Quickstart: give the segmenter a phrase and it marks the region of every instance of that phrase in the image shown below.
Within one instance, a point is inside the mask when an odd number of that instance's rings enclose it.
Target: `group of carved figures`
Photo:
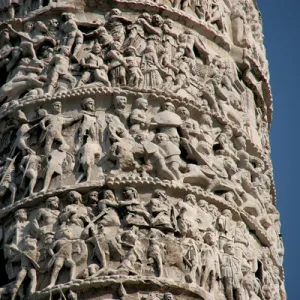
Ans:
[[[197,121],[191,118],[189,110],[183,106],[176,107],[170,102],[163,103],[160,108],[149,107],[147,99],[140,97],[135,99],[130,112],[126,96],[116,95],[113,98],[113,105],[101,115],[97,114],[93,98],[84,98],[81,103],[82,110],[72,115],[62,114],[62,104],[58,101],[52,103],[52,110],[48,113],[44,108],[37,109],[35,118],[28,120],[25,114],[19,110],[11,118],[2,134],[1,152],[0,191],[3,205],[14,203],[17,193],[19,198],[47,192],[52,184],[53,188],[97,180],[105,175],[112,176],[133,175],[141,178],[157,177],[161,179],[200,186],[205,190],[223,196],[229,203],[239,206],[262,222],[266,213],[272,205],[270,174],[261,158],[248,153],[246,138],[242,136],[235,136],[229,125],[215,127],[214,120],[209,114],[202,113]],[[64,177],[67,172],[74,174],[73,181],[66,181]]]
[[[176,28],[175,23],[169,19],[163,19],[159,14],[151,15],[145,12],[135,20],[127,19],[119,9],[113,9],[105,15],[105,24],[98,20],[91,23],[76,20],[73,13],[63,13],[61,17],[61,23],[54,19],[49,20],[47,25],[41,21],[29,21],[25,23],[23,31],[16,30],[9,24],[1,31],[0,60],[0,67],[7,72],[7,77],[0,90],[0,102],[17,100],[32,96],[39,96],[61,92],[67,89],[85,86],[128,87],[142,89],[159,89],[180,95],[185,98],[194,100],[216,112],[221,112],[226,115],[229,106],[235,116],[233,120],[239,126],[245,126],[242,121],[245,113],[245,103],[247,99],[246,85],[238,79],[237,67],[231,59],[221,57],[208,47],[201,37],[191,30]]]
[[[235,1],[225,2],[222,0],[184,0],[182,1],[176,0],[171,2],[172,7],[194,14],[196,16],[207,24],[210,24],[222,33],[231,37],[234,44],[239,47],[246,48],[252,47],[251,50],[252,55],[263,65],[265,64],[265,50],[263,44],[263,37],[260,17],[254,5],[252,0]],[[36,9],[40,6],[48,5],[52,1],[35,1],[31,0],[21,1],[11,1],[3,0],[0,4],[0,11],[8,9],[9,17],[14,18],[16,8],[19,16],[25,16],[28,11]],[[120,18],[118,19],[114,17],[113,23],[117,25],[117,29],[112,29],[116,35],[119,29],[124,29],[116,22],[125,21],[125,25],[128,25],[127,21]],[[144,34],[140,27],[133,30],[139,30],[138,34]],[[158,4],[160,4],[160,1],[152,1]],[[151,24],[148,19],[148,23]]]
[[[27,291],[31,296],[37,289],[50,288],[59,283],[64,283],[77,279],[92,278],[111,275],[132,276],[138,275],[162,278],[196,284],[211,293],[225,292],[226,300],[286,299],[283,285],[278,269],[269,257],[268,249],[259,254],[251,245],[254,239],[243,221],[233,221],[231,210],[225,209],[220,213],[217,207],[202,200],[197,200],[193,194],[188,194],[179,200],[171,200],[164,190],[158,189],[148,198],[141,198],[134,187],[125,187],[118,198],[113,190],[103,190],[103,196],[99,201],[99,194],[96,190],[88,193],[85,205],[81,194],[76,191],[69,192],[62,202],[56,195],[46,199],[45,207],[40,207],[28,214],[25,209],[20,209],[15,212],[15,222],[4,228],[3,241],[3,248],[6,261],[6,271],[10,280],[15,279],[11,285],[11,299],[24,299],[24,281],[27,277],[31,280]]]

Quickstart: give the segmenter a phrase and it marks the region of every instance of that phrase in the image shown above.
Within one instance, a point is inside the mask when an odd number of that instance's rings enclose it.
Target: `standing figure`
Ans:
[[[152,227],[162,230],[165,230],[170,231],[168,230],[174,231],[175,220],[175,216],[174,207],[170,204],[166,194],[165,191],[161,190],[155,190],[151,199],[149,203],[149,210],[152,215],[151,224]]]
[[[24,197],[28,194],[29,196],[33,195],[34,189],[36,185],[38,176],[38,173],[41,167],[41,159],[38,155],[28,153],[27,155],[22,158],[20,165],[20,169],[23,174],[21,185],[25,184],[25,179],[26,177],[29,181],[28,187],[26,184],[26,188],[24,193],[23,196]]]
[[[182,176],[181,171],[180,173],[179,169],[182,163],[180,156],[181,152],[179,148],[172,142],[170,141],[168,136],[164,133],[157,133],[155,137],[156,144],[162,149],[164,153],[164,157],[166,165],[175,176],[178,180],[180,180]]]
[[[222,255],[221,264],[221,275],[224,283],[225,289],[225,293],[227,300],[242,300],[241,289],[241,281],[243,276],[240,263],[235,256],[235,250],[233,242],[227,242],[224,246],[223,251],[224,249],[224,254]]]
[[[23,292],[19,290],[27,275],[30,279],[28,298],[36,291],[37,283],[37,270],[39,270],[39,266],[37,262],[39,258],[39,252],[37,248],[37,240],[28,236],[26,236],[24,244],[24,250],[19,249],[17,246],[11,248],[12,251],[15,252],[21,256],[21,266],[20,264],[21,269],[16,277],[16,281],[13,287],[12,291],[11,300],[16,300],[17,293],[23,295]]]
[[[66,46],[61,46],[59,54],[54,55],[49,63],[48,68],[49,68],[47,73],[48,77],[47,89],[47,93],[51,95],[54,93],[54,90],[57,86],[59,79],[61,79],[65,80],[69,82],[71,86],[71,88],[74,88],[76,83],[76,79],[72,75],[70,71],[70,61],[69,57],[70,53],[70,47]]]
[[[156,51],[154,47],[155,46],[148,45],[145,49],[142,56],[141,67],[142,72],[144,76],[143,84],[143,88],[148,89],[156,88],[160,88],[163,83],[163,80],[159,72],[163,70],[159,64],[159,63]]]
[[[46,201],[46,203],[45,208],[40,208],[34,220],[33,221],[34,227],[38,230],[40,234],[45,236],[50,233],[56,231],[58,227],[58,217],[60,213],[59,206],[59,198],[55,196],[51,197],[49,197]]]
[[[149,128],[151,124],[151,121],[147,113],[148,106],[148,102],[147,99],[143,98],[137,98],[134,103],[132,112],[131,113],[129,118],[131,126],[130,129],[130,134],[135,135],[142,132],[147,133]]]
[[[201,255],[202,269],[200,281],[200,287],[204,288],[210,292],[213,292],[216,285],[216,281],[220,278],[220,255],[214,230],[209,227],[203,237],[204,242],[203,247],[201,250]]]
[[[51,153],[47,155],[46,160],[47,163],[45,169],[43,170],[44,172],[44,181],[43,188],[40,193],[45,193],[48,191],[52,177],[55,174],[59,175],[60,179],[60,182],[62,182],[63,168],[63,166],[67,164],[68,160],[67,153],[64,151],[56,150],[56,149],[51,152]]]
[[[40,122],[40,126],[44,131],[41,136],[39,140],[40,144],[45,141],[44,151],[45,155],[49,155],[52,149],[53,143],[56,142],[60,143],[59,150],[61,151],[65,151],[69,149],[69,147],[64,138],[62,134],[63,127],[71,124],[77,121],[77,119],[68,118],[64,117],[61,113],[62,109],[62,105],[60,101],[55,101],[52,106],[53,110],[52,114],[49,114],[43,118]]]
[[[233,237],[235,230],[236,226],[234,221],[232,219],[232,212],[228,209],[224,209],[226,210],[223,210],[221,215],[218,217],[216,227],[219,232],[219,247],[220,251],[223,251],[224,246],[227,242],[232,241],[233,241]]]
[[[108,67],[110,79],[112,87],[117,87],[126,85],[126,69],[127,65],[126,61],[121,52],[121,43],[117,41],[116,41],[110,45],[110,50],[107,54],[105,59],[109,62]]]
[[[74,241],[72,239],[72,234],[71,230],[67,227],[62,227],[59,232],[59,238],[53,244],[49,251],[50,256],[52,256],[48,264],[48,268],[50,269],[52,268],[50,283],[47,288],[53,287],[56,283],[58,278],[59,273],[65,265],[69,270],[69,281],[75,279],[76,273],[76,264],[72,258],[73,246]]]
[[[16,157],[12,158],[14,159],[8,158],[7,157],[4,166],[0,167],[0,178],[1,176],[0,184],[0,196],[1,198],[5,196],[8,190],[9,190],[11,194],[10,195],[8,205],[12,204],[14,203],[16,194],[17,188],[15,181],[16,177],[15,170],[15,161]]]
[[[143,79],[143,74],[140,68],[140,58],[136,55],[138,55],[136,49],[131,46],[126,49],[126,55],[125,59],[127,66],[127,85],[131,87],[140,87],[141,84]]]

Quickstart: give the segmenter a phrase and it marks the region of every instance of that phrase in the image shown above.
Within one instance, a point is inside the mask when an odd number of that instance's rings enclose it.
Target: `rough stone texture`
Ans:
[[[6,1],[0,2],[0,65],[1,69],[0,90],[0,262],[3,267],[0,276],[0,299],[22,300],[77,299],[130,299],[277,300],[286,300],[282,262],[284,250],[280,233],[279,214],[277,210],[268,135],[272,114],[272,100],[259,11],[252,0],[163,0],[153,1],[131,0]]]

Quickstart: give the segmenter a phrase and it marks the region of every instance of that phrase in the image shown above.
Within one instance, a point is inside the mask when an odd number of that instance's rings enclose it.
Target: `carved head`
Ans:
[[[106,199],[116,201],[116,199],[113,191],[111,190],[105,190],[103,194],[103,198]]]
[[[232,138],[233,134],[231,127],[229,125],[225,125],[222,131],[222,133],[224,133],[228,138]]]
[[[62,226],[60,230],[59,231],[59,238],[63,238],[72,239],[73,235],[70,229],[71,228],[69,228],[66,226]]]
[[[223,247],[224,253],[231,255],[234,255],[235,253],[235,246],[233,242],[229,241],[230,242],[225,243]]]
[[[207,228],[206,232],[203,237],[204,242],[209,245],[211,245],[211,246],[216,244],[216,236],[214,231],[215,230],[211,228]]]
[[[169,137],[164,133],[158,133],[155,135],[155,139],[156,143],[159,143],[157,144],[165,142],[169,140]]]
[[[195,195],[191,194],[187,194],[189,195],[186,195],[184,201],[187,202],[188,202],[194,205],[197,203],[196,200],[196,199]]]
[[[67,21],[75,18],[75,15],[72,13],[64,12],[66,13],[62,13],[61,18],[63,22],[67,22]]]
[[[81,105],[82,109],[86,110],[87,111],[94,112],[95,110],[95,103],[94,99],[93,99],[89,97],[90,98],[85,98],[82,100]]]
[[[100,54],[102,50],[102,48],[100,44],[99,43],[95,43],[92,48],[92,50],[91,50],[93,54]]]
[[[152,19],[151,20],[151,15],[149,13],[145,12],[138,18],[146,19],[145,20],[149,23],[151,23]]]
[[[154,16],[153,14],[152,20],[152,24],[155,26],[159,27],[163,24],[164,20],[163,19],[160,15],[156,14]]]
[[[79,204],[82,203],[82,197],[80,193],[76,191],[70,191],[68,194],[67,198],[69,203],[75,204]]]
[[[111,44],[110,48],[111,46],[111,50],[115,50],[119,51],[120,50],[122,45],[121,44],[120,42],[116,41],[115,41]]]
[[[164,296],[164,300],[173,300],[174,299],[172,294],[168,292],[169,293],[165,293]]]
[[[61,46],[60,49],[60,54],[61,54],[65,56],[69,56],[71,51],[70,47],[66,46]]]
[[[228,209],[226,209],[222,211],[222,215],[231,219],[232,219],[232,212]]]
[[[130,46],[125,50],[125,54],[128,56],[137,56],[138,54],[138,53],[135,47],[131,46]]]
[[[34,28],[34,23],[30,21],[29,21],[25,23],[24,26],[24,31],[28,33],[32,32]]]
[[[111,10],[109,14],[110,16],[117,15],[122,15],[122,13],[119,9],[115,8]]]
[[[136,189],[132,187],[126,187],[123,192],[123,194],[126,200],[127,199],[134,199],[138,198],[138,193]]]
[[[235,141],[235,147],[239,150],[245,150],[246,148],[246,139],[242,136],[240,136],[236,138]]]
[[[126,106],[127,102],[127,98],[125,96],[117,95],[119,96],[115,96],[113,100],[114,107],[117,109],[124,109]]]
[[[141,109],[146,111],[148,107],[148,103],[147,99],[143,98],[139,98],[135,100],[134,107],[135,108]]]
[[[14,215],[14,216],[17,222],[18,221],[26,221],[28,217],[27,218],[27,213],[25,209],[20,209],[16,211]]]
[[[89,191],[88,197],[88,201],[90,204],[94,204],[98,203],[98,192],[96,191],[91,191],[90,193]]]
[[[171,30],[174,26],[174,22],[170,19],[167,19],[164,21],[164,25],[165,23]]]
[[[46,201],[46,207],[54,210],[59,208],[59,198],[55,196],[53,197],[49,197]]]
[[[148,140],[148,134],[144,132],[140,132],[136,134],[135,137],[135,141],[139,143],[142,143],[140,142],[144,141]]]
[[[208,211],[208,202],[205,200],[201,199],[198,203],[199,208],[203,209],[204,211]]]
[[[164,111],[176,112],[175,111],[175,107],[171,102],[167,102],[163,104],[162,109]]]
[[[52,26],[52,28],[56,28],[56,30],[59,26],[59,23],[57,19],[51,19],[50,21],[49,19],[48,25],[51,29]]]
[[[10,41],[10,36],[9,31],[6,27],[6,29],[3,29],[0,33],[0,39],[2,44],[6,44],[4,43]]]
[[[158,198],[162,200],[166,200],[167,198],[166,192],[164,190],[158,189],[153,192],[153,196],[154,198]]]
[[[190,113],[186,107],[182,106],[181,106],[177,109],[177,113],[181,118],[182,120],[186,120],[190,117]]]
[[[52,106],[53,112],[55,114],[60,114],[62,110],[62,105],[60,101],[55,101],[57,102],[54,102]]]

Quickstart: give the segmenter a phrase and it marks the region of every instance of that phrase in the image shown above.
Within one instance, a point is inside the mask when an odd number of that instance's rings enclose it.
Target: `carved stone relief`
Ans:
[[[282,263],[284,251],[276,202],[269,151],[268,129],[270,118],[270,97],[266,96],[267,70],[258,12],[251,1],[200,0],[196,1],[135,1],[115,0],[110,4],[76,1],[69,3],[52,2],[1,3],[0,17],[13,19],[0,25],[0,66],[2,73],[0,92],[0,258],[6,272],[0,278],[0,298],[17,300],[28,299],[165,299],[243,300],[266,299],[286,299]],[[25,17],[21,22],[13,17]]]

